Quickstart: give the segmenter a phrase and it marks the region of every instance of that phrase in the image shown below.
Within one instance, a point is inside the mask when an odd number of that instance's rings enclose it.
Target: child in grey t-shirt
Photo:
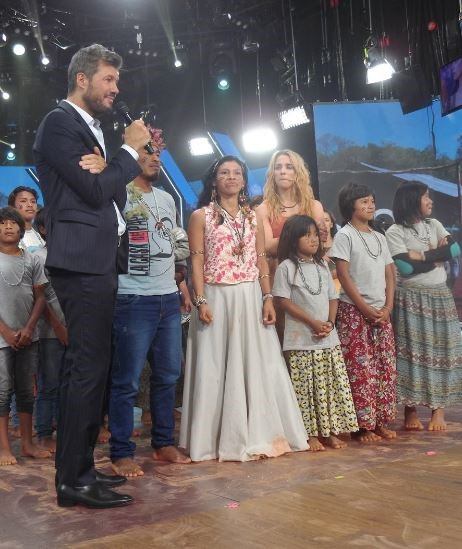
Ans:
[[[371,228],[375,210],[375,197],[367,186],[350,183],[339,191],[339,208],[345,223],[335,236],[330,255],[336,262],[337,274],[342,287],[337,318],[337,328],[349,377],[360,430],[358,436],[359,442],[368,443],[396,437],[396,433],[387,428],[387,424],[395,417],[396,369],[396,353],[390,315],[393,305],[395,278],[393,262],[384,236]]]
[[[19,417],[22,442],[21,447],[23,456],[38,458],[46,458],[51,456],[50,452],[40,448],[32,442],[32,415],[34,399],[34,375],[36,371],[38,356],[36,325],[45,305],[44,286],[47,282],[43,269],[38,259],[26,251],[19,248],[19,243],[24,233],[25,227],[24,221],[15,209],[9,207],[0,209],[0,301],[2,305],[0,313],[0,466],[15,464],[16,460],[12,453],[8,438],[8,420],[12,394],[15,392]]]
[[[336,435],[357,431],[358,426],[347,373],[335,326],[337,306],[337,293],[327,264],[322,258],[322,251],[318,229],[314,219],[305,215],[295,215],[286,221],[281,234],[278,249],[279,266],[276,271],[272,293],[285,313],[284,345],[291,378],[303,418],[311,451],[323,451],[326,445],[336,449],[343,448],[347,444]]]

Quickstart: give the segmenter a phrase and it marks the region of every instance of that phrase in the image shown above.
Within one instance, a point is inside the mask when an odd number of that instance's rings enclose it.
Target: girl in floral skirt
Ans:
[[[337,437],[338,433],[357,431],[358,426],[347,373],[337,333],[334,325],[337,309],[337,294],[328,265],[322,258],[323,251],[320,245],[319,231],[314,220],[307,215],[295,215],[286,221],[282,231],[278,248],[279,265],[276,271],[273,294],[286,315],[283,347],[287,354],[289,370],[308,436],[311,451],[325,450],[324,444],[336,449],[347,445]]]
[[[335,236],[330,255],[336,262],[337,274],[342,287],[337,318],[337,329],[349,377],[360,429],[358,436],[360,442],[373,442],[396,437],[396,433],[385,426],[395,417],[396,366],[396,353],[390,315],[393,305],[395,278],[393,262],[384,236],[374,230],[371,226],[375,211],[375,197],[367,186],[350,183],[339,191],[339,209],[345,223]]]

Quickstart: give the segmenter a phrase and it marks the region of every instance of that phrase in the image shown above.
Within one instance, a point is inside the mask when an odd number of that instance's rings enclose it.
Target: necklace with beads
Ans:
[[[17,281],[13,282],[8,281],[5,277],[4,273],[0,269],[0,275],[3,280],[8,286],[12,287],[19,286],[21,283],[23,279],[25,272],[25,260],[24,251],[20,249],[20,256],[22,260],[22,271],[21,275],[18,279]]]
[[[374,253],[369,246],[366,240],[358,229],[349,221],[348,224],[356,233],[362,242],[367,253],[370,257],[376,260],[382,253],[382,245],[379,239],[374,230],[370,228],[370,232],[373,236],[377,244],[377,253]]]
[[[425,235],[421,235],[414,225],[410,226],[410,229],[412,234],[415,239],[419,241],[428,246],[430,246],[431,237],[430,230],[428,226],[428,221],[423,219],[422,223],[424,227]]]
[[[297,269],[304,286],[308,291],[312,295],[320,295],[322,288],[322,280],[321,271],[318,263],[313,260],[306,260],[298,258]],[[311,288],[307,281],[303,272],[302,265],[305,263],[310,263],[314,264],[317,272],[318,280],[318,288],[316,289]]]
[[[233,240],[232,255],[236,256],[243,262],[245,258],[245,244],[244,240],[245,236],[245,221],[246,219],[240,207],[239,210],[234,218],[233,218],[229,212],[220,205],[216,203],[221,212],[224,222],[231,234]],[[239,213],[242,221],[242,226],[239,226],[238,221]]]

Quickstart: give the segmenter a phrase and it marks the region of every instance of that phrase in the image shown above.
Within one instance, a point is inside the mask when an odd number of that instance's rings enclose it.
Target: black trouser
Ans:
[[[56,467],[58,483],[72,486],[87,485],[95,482],[95,474],[93,454],[101,423],[101,416],[111,357],[111,332],[117,285],[117,276],[115,272],[103,275],[92,275],[55,269],[51,269],[51,282],[63,310],[68,330],[69,343],[64,356],[59,385],[59,417],[57,433]]]

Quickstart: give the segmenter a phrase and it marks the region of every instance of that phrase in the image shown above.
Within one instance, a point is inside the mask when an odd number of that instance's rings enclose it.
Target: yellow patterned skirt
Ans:
[[[340,345],[329,349],[302,351],[290,351],[286,354],[291,378],[308,436],[318,436],[327,437],[334,434],[357,431],[359,429],[348,377]]]

